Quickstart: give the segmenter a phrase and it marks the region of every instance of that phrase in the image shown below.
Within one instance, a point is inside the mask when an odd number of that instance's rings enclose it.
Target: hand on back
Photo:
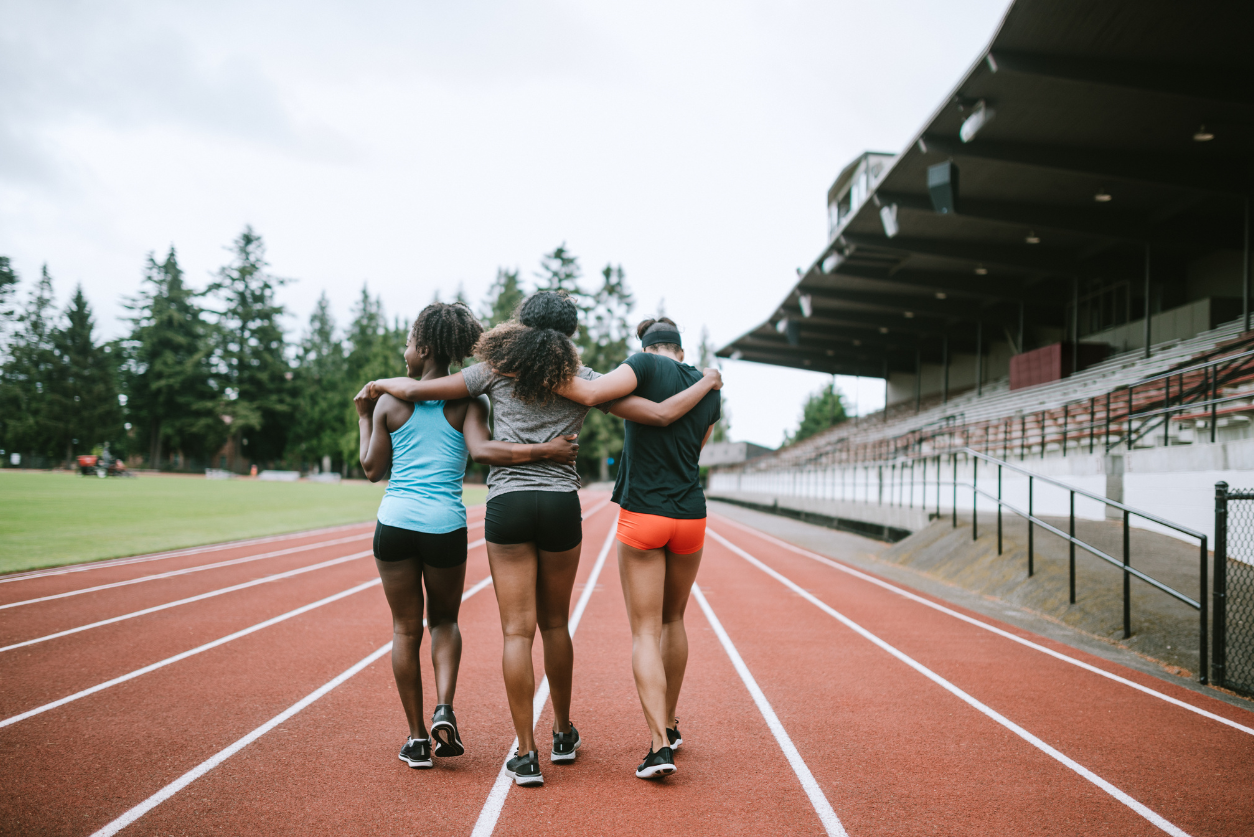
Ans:
[[[713,368],[705,368],[703,371],[703,376],[707,378],[712,378],[714,381],[713,390],[719,390],[722,386],[721,372],[717,369]]]

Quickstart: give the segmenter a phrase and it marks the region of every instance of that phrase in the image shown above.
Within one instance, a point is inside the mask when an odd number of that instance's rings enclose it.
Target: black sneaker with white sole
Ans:
[[[675,728],[667,728],[666,731],[669,745],[672,751],[677,751],[683,743],[683,739],[678,727],[678,720],[676,719]]]
[[[398,757],[412,768],[431,768],[433,764],[431,753],[430,739],[415,739],[409,736]]]
[[[676,770],[673,758],[673,750],[669,747],[663,747],[655,753],[651,748],[643,762],[636,770],[635,775],[639,778],[649,779],[674,774]]]
[[[457,729],[456,719],[451,705],[443,704],[437,706],[433,716],[430,733],[435,742],[434,755],[439,758],[454,757],[463,755],[465,751]]]
[[[577,751],[582,745],[582,741],[577,729],[570,723],[570,732],[566,733],[553,732],[553,746],[551,754],[551,761],[555,763],[568,763],[576,760]]]
[[[538,753],[533,750],[524,755],[517,755],[506,762],[505,770],[514,780],[518,786],[543,785],[543,778],[540,772],[538,757]]]

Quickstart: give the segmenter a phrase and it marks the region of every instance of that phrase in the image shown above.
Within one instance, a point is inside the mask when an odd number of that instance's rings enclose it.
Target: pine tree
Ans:
[[[538,290],[565,291],[586,304],[579,283],[582,273],[577,257],[570,253],[563,242],[552,253],[546,254],[541,258],[540,270],[536,275],[538,282]]]
[[[16,328],[11,337],[4,365],[3,384],[0,390],[0,438],[5,450],[38,456],[55,455],[56,441],[46,420],[49,416],[48,389],[58,363],[52,344],[55,312],[52,280],[46,264],[42,267],[40,279],[30,294],[25,306],[16,318]]]
[[[627,285],[622,267],[607,264],[601,272],[602,281],[595,293],[583,298],[581,328],[575,338],[584,364],[604,374],[610,372],[627,359],[629,354],[628,339],[632,332],[628,319],[636,302]],[[586,453],[585,467],[594,465],[598,479],[605,480],[610,477],[610,461],[620,459],[625,437],[622,420],[593,409],[589,413],[580,436],[581,459]]]
[[[80,284],[64,314],[64,326],[53,330],[51,337],[52,351],[56,359],[47,390],[48,411],[45,421],[59,447],[64,450],[67,467],[72,466],[76,449],[89,450],[98,445],[116,441],[121,431],[122,417],[111,347],[97,344],[94,338],[94,323],[90,308]]]
[[[14,306],[14,301],[18,280],[18,274],[12,269],[10,257],[0,256],[0,364],[3,364],[6,354],[7,336],[16,313]]]
[[[283,455],[292,412],[292,371],[285,355],[285,336],[279,320],[285,309],[275,301],[275,290],[288,282],[268,273],[263,240],[247,225],[232,245],[234,257],[231,263],[221,268],[209,291],[218,295],[225,306],[218,319],[219,345],[216,359],[223,369],[227,395],[226,414],[231,418],[230,431],[237,441],[236,451],[251,460],[265,462]]]
[[[836,390],[833,382],[809,396],[803,407],[802,417],[796,432],[787,438],[788,445],[799,442],[846,420],[847,416],[841,391]]]
[[[510,270],[498,268],[495,280],[489,288],[481,318],[489,329],[509,320],[526,295],[520,283],[517,269]]]
[[[718,366],[715,350],[709,339],[708,327],[703,324],[701,331],[698,353],[698,360],[696,365],[699,370]],[[730,419],[725,402],[720,412],[720,419],[716,423],[709,439],[710,443],[727,441],[730,427]]]
[[[122,367],[122,382],[127,395],[126,411],[151,468],[159,468],[167,452],[177,452],[190,457],[207,458],[219,449],[227,437],[227,427],[221,419],[220,400],[212,364],[212,331],[197,300],[197,294],[187,287],[172,246],[162,264],[149,254],[139,296],[126,304],[133,313],[131,334],[123,344],[126,359]]]
[[[347,387],[341,400],[343,421],[339,444],[344,462],[350,466],[357,462],[358,452],[357,417],[351,398],[368,380],[406,375],[406,370],[403,355],[409,328],[401,319],[388,327],[380,297],[371,298],[367,286],[363,284],[361,295],[353,313],[353,318],[347,333],[348,350],[346,361]]]
[[[347,375],[347,360],[343,343],[338,336],[328,297],[324,292],[317,303],[305,335],[299,345],[297,365],[294,373],[296,412],[289,440],[289,448],[302,462],[316,462],[327,456],[337,459],[341,457],[341,438],[345,432],[345,405],[356,391],[351,392]]]

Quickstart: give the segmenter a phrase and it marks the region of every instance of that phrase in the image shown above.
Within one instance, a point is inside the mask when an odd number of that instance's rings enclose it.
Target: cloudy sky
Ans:
[[[46,261],[63,300],[82,282],[106,338],[122,333],[120,299],[136,291],[145,254],[175,246],[192,282],[202,286],[227,257],[223,248],[248,223],[265,237],[273,272],[295,280],[280,292],[297,333],[324,289],[343,324],[364,281],[391,313],[410,318],[437,293],[480,301],[498,266],[517,267],[530,277],[540,255],[565,241],[591,277],[607,262],[623,265],[643,315],[665,306],[694,342],[703,325],[721,346],[768,315],[825,243],[825,192],[841,166],[865,149],[900,151],[986,44],[1008,0],[843,0],[564,2],[560,0],[429,2],[71,2],[67,0],[5,0],[0,6],[0,255],[9,255],[28,285]],[[795,423],[805,394],[825,384],[826,376],[739,362],[724,366],[733,437],[776,446]],[[837,381],[862,412],[882,404],[882,382]]]

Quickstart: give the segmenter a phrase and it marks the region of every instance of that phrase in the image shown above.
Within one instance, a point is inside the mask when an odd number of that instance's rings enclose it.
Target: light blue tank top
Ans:
[[[412,415],[406,423],[390,434],[393,452],[391,477],[376,517],[384,525],[432,534],[451,532],[466,526],[466,513],[462,498],[462,486],[467,460],[467,449],[464,436],[450,425],[444,415],[444,401],[415,402]]]

